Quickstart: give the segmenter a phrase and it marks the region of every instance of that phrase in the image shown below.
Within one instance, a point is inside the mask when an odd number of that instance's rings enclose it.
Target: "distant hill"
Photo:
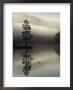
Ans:
[[[57,54],[60,55],[60,32],[56,33],[56,34],[54,38],[54,47],[56,51]]]

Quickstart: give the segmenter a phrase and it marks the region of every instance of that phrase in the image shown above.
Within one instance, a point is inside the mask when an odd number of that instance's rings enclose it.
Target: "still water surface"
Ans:
[[[33,49],[32,56],[34,60],[31,61],[32,67],[28,76],[31,77],[59,77],[60,75],[60,56],[55,52],[54,48],[46,46],[42,46],[41,48],[41,46],[37,46],[37,47]],[[24,73],[23,72],[22,56],[22,54],[21,56],[22,50],[17,50],[19,49],[15,50],[14,49],[13,58],[13,76],[16,77],[25,77]]]

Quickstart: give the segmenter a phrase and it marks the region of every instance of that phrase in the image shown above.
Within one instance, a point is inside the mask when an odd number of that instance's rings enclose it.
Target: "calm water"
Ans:
[[[41,46],[37,46],[37,47],[33,49],[32,56],[34,60],[31,61],[32,67],[28,76],[31,77],[59,77],[60,75],[60,56],[57,55],[55,51],[52,47],[44,46],[44,44],[41,48]],[[21,57],[22,50],[14,50],[13,65],[13,76],[16,77],[25,77],[25,76],[22,70],[23,68],[22,59],[22,55]],[[41,63],[38,63],[39,62]]]

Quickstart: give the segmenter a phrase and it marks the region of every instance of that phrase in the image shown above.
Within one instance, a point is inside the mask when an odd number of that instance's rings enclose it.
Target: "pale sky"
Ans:
[[[13,13],[13,26],[14,30],[13,28],[14,32],[14,36],[16,32],[17,33],[16,37],[17,35],[20,36],[20,32],[22,31],[22,24],[25,19],[28,19],[30,23],[32,31],[32,34],[40,36],[38,35],[42,36],[46,36],[44,37],[50,36],[48,37],[52,36],[51,37],[55,35],[56,33],[60,31],[60,14],[58,13]]]

